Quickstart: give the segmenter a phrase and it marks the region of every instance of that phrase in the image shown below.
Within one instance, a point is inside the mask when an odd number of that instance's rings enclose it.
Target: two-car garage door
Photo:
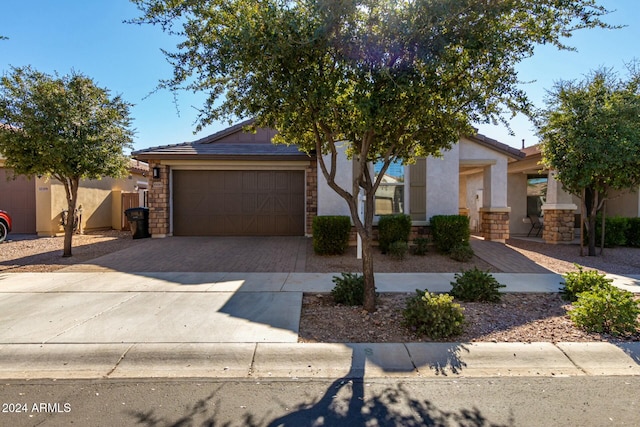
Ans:
[[[173,170],[173,234],[185,236],[229,235],[234,236],[275,236],[304,235],[305,215],[305,182],[304,171],[220,170]]]

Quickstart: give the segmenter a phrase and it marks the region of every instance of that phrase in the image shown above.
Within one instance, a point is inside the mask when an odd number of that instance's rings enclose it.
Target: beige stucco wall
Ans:
[[[525,235],[529,232],[531,225],[527,216],[527,174],[523,173],[514,173],[508,175],[509,185],[508,187],[507,202],[511,208],[510,225],[510,235]]]
[[[135,174],[131,174],[123,179],[106,178],[95,180],[83,180],[78,191],[78,207],[82,206],[82,221],[81,226],[82,230],[108,229],[113,227],[114,222],[113,203],[114,194],[118,195],[122,192],[136,192],[135,186],[142,182],[146,182],[146,178]],[[37,234],[41,236],[51,236],[63,233],[61,222],[61,212],[67,209],[66,193],[62,183],[52,178],[38,178],[36,189],[36,204],[37,208],[36,223]]]
[[[611,197],[607,202],[607,216],[640,217],[640,187],[635,191],[620,191],[612,192]]]

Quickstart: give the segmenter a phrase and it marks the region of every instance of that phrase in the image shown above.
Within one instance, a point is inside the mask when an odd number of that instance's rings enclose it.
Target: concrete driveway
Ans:
[[[107,271],[134,272],[305,272],[306,250],[309,239],[304,237],[169,237],[161,239],[144,239],[144,242],[127,249],[112,253],[84,263],[67,267],[62,271],[84,272]]]

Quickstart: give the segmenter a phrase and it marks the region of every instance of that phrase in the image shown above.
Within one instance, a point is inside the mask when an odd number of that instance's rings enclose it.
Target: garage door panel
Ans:
[[[173,202],[174,235],[304,235],[305,199],[304,171],[186,171],[178,170],[174,172]],[[197,215],[192,207],[197,206]]]

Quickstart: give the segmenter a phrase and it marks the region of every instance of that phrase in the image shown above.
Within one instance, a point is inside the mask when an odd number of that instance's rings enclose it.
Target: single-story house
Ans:
[[[62,212],[67,209],[66,194],[62,183],[53,178],[39,177],[28,178],[24,176],[17,176],[14,180],[12,171],[5,168],[5,160],[0,157],[0,208],[9,212],[14,220],[12,233],[36,234],[40,236],[53,236],[62,234]],[[78,192],[78,204],[81,208],[81,230],[112,229],[122,230],[129,226],[123,213],[126,208],[144,206],[148,182],[148,164],[135,160],[131,160],[128,177],[118,179],[106,177],[98,180],[82,180]]]
[[[252,121],[246,121],[196,141],[144,149],[133,153],[134,158],[147,162],[152,172],[148,198],[150,229],[152,237],[218,235],[311,235],[313,218],[317,215],[350,215],[347,205],[328,185],[318,166],[316,154],[306,154],[293,145],[273,145],[272,139],[276,131],[272,129],[259,129],[254,133],[243,131]],[[391,165],[376,196],[376,214],[405,213],[410,215],[415,226],[427,225],[430,217],[441,214],[469,214],[471,226],[489,240],[503,241],[509,237],[510,209],[507,198],[507,166],[525,156],[521,151],[481,135],[463,138],[441,157],[420,158],[412,165]],[[343,151],[338,157],[340,176],[338,181],[350,188],[352,166]]]
[[[534,215],[542,218],[543,229],[542,238],[548,243],[555,243],[572,241],[576,235],[575,228],[579,228],[580,198],[563,191],[561,183],[554,179],[554,174],[541,165],[542,156],[539,144],[521,149],[525,157],[508,165],[508,203],[511,208],[510,234],[515,236],[520,235],[527,235],[531,228],[530,216]],[[640,188],[623,191],[616,191],[611,194],[607,204],[606,212],[607,216],[613,216],[636,217],[640,216]]]

